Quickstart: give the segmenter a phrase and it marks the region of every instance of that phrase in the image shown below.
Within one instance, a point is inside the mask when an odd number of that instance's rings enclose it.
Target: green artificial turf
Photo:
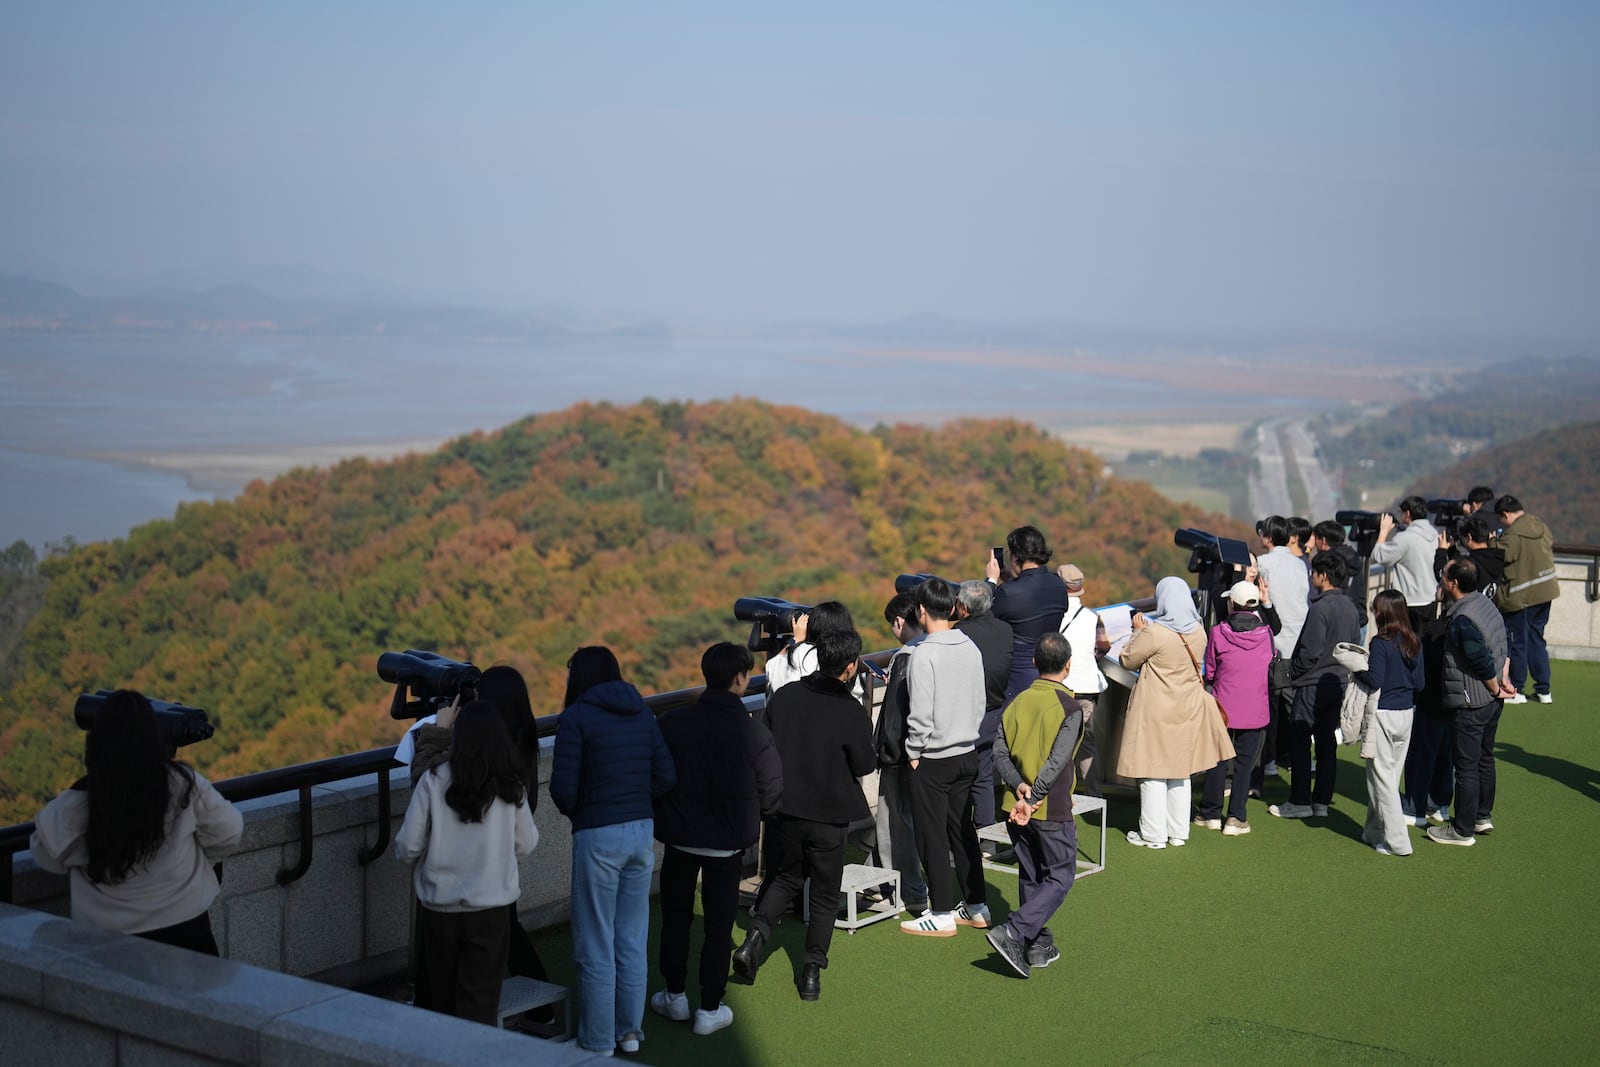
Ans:
[[[1499,730],[1496,832],[1469,848],[1440,847],[1415,830],[1413,857],[1380,857],[1357,839],[1365,816],[1365,773],[1353,746],[1342,746],[1335,812],[1329,819],[1297,822],[1273,819],[1265,804],[1286,799],[1287,780],[1269,780],[1265,801],[1250,804],[1251,835],[1233,839],[1195,828],[1188,847],[1151,852],[1128,845],[1121,834],[1137,822],[1133,799],[1112,797],[1107,869],[1078,882],[1052,923],[1063,959],[1024,982],[1002,965],[978,930],[947,939],[906,937],[892,921],[835,937],[819,1003],[802,1003],[794,991],[804,931],[796,919],[783,923],[755,986],[729,985],[735,1025],[705,1038],[647,1012],[643,1061],[663,1065],[973,1064],[981,1062],[1212,1063],[1273,1059],[1283,1063],[1592,1063],[1600,1046],[1600,932],[1596,928],[1600,864],[1600,664],[1561,662],[1554,669],[1555,704],[1507,707]],[[537,935],[555,981],[573,983],[569,940],[564,928]],[[1015,900],[1015,878],[991,871],[989,902],[999,920]],[[652,918],[650,991],[662,986],[654,965],[658,915]],[[690,959],[690,1003],[696,1000],[697,949]],[[1080,822],[1080,837],[1092,849],[1098,832]]]

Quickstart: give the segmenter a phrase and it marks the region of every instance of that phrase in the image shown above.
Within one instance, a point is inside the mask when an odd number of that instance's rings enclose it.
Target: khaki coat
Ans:
[[[1195,664],[1204,662],[1206,636],[1202,627],[1182,636],[1157,622],[1133,634],[1120,657],[1122,665],[1140,673],[1129,699],[1116,772],[1126,778],[1182,779],[1213,767],[1236,754],[1214,702],[1208,700]],[[1195,656],[1193,662],[1185,650],[1186,643]]]

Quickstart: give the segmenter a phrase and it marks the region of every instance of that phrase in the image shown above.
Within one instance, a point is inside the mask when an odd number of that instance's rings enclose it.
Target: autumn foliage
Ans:
[[[219,725],[216,738],[183,753],[214,779],[394,743],[401,729],[387,714],[390,691],[374,673],[380,652],[416,646],[484,665],[507,662],[525,673],[539,714],[559,709],[566,660],[580,643],[614,647],[629,679],[647,693],[698,684],[698,657],[706,644],[747,634],[730,609],[741,594],[843,600],[853,608],[869,649],[891,645],[880,611],[900,571],[931,570],[954,577],[979,577],[989,547],[1022,522],[1044,529],[1060,562],[1075,561],[1090,575],[1086,597],[1094,604],[1149,594],[1153,579],[1182,570],[1185,554],[1171,543],[1175,525],[1199,525],[1240,535],[1227,520],[1167,501],[1144,485],[1108,479],[1093,454],[1065,446],[1036,427],[1012,421],[963,421],[938,429],[899,425],[864,431],[804,410],[738,400],[699,404],[583,405],[454,440],[438,452],[381,463],[356,460],[253,484],[236,501],[182,505],[173,519],[142,525],[121,541],[84,545],[39,565],[49,583],[0,698],[0,822],[22,820],[81,773],[81,740],[69,717],[78,692],[122,685],[208,708]]]

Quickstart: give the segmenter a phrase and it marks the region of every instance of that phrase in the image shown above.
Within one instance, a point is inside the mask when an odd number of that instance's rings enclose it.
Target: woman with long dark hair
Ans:
[[[207,909],[221,890],[212,867],[237,846],[243,827],[241,814],[192,768],[174,759],[174,751],[162,738],[151,702],[138,692],[118,689],[100,706],[84,743],[88,775],[51,801],[40,813],[29,845],[35,862],[44,870],[70,874],[71,918],[105,929],[218,955]]]
[[[523,782],[529,813],[536,813],[539,787],[537,727],[526,685],[520,672],[508,665],[495,665],[483,671],[476,691],[478,699],[489,702],[498,710],[508,738],[517,773]],[[422,726],[415,734],[411,774],[413,785],[428,769],[449,758],[454,710],[446,709],[436,724]],[[518,919],[516,903],[507,905],[509,916],[509,945],[508,966],[510,974],[547,982],[548,974],[530,938]],[[430,1009],[431,984],[421,970],[426,963],[417,957],[416,1005]],[[554,1009],[546,1006],[529,1013],[536,1023],[554,1022]]]
[[[654,866],[652,801],[675,786],[674,763],[653,715],[636,689],[622,680],[619,663],[607,647],[591,646],[578,649],[569,661],[568,685],[555,743],[550,790],[555,805],[572,823],[571,926],[580,993],[577,1046],[594,1053],[638,1052],[645,1005],[650,880]]]
[[[397,858],[413,866],[413,885],[420,908],[418,931],[423,962],[418,979],[429,986],[421,1000],[434,1010],[491,1025],[496,1022],[500,988],[508,954],[512,908],[520,893],[518,858],[531,852],[538,840],[518,763],[496,706],[476,699],[461,709],[453,724],[449,758],[434,766],[417,781],[394,847]]]
[[[1370,645],[1367,670],[1356,675],[1356,680],[1378,692],[1377,708],[1363,744],[1363,755],[1370,744],[1372,753],[1367,762],[1368,817],[1361,837],[1382,855],[1410,855],[1413,850],[1400,798],[1400,779],[1410,741],[1417,696],[1426,684],[1420,640],[1413,630],[1405,597],[1396,590],[1383,590],[1374,597],[1372,619],[1377,631]]]

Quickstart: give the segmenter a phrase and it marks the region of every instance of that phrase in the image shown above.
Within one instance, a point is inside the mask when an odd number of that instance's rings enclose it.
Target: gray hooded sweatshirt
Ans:
[[[907,719],[906,755],[908,759],[936,759],[958,756],[975,750],[985,709],[985,684],[982,654],[966,634],[954,629],[931,632],[911,649],[908,669],[909,711]]]
[[[1375,546],[1371,557],[1372,561],[1390,568],[1392,586],[1403,595],[1408,607],[1426,607],[1434,603],[1437,584],[1433,571],[1434,554],[1438,546],[1438,531],[1427,519],[1415,519],[1402,529],[1393,532],[1388,540]]]

